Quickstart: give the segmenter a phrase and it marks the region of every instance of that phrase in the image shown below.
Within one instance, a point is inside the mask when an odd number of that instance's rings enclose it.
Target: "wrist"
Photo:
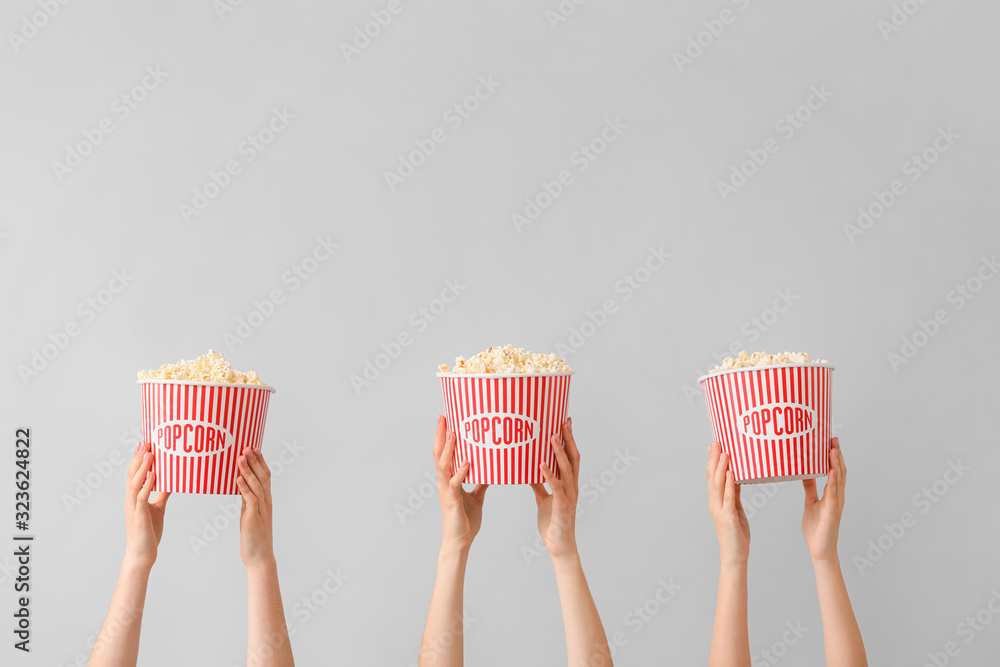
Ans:
[[[841,568],[839,559],[839,555],[836,551],[831,554],[825,554],[817,556],[811,554],[812,563],[814,570],[826,570],[833,569],[840,571]]]
[[[135,576],[148,578],[155,560],[138,556],[133,554],[126,553],[121,566],[121,572],[122,576]]]
[[[452,560],[457,559],[463,560],[467,559],[471,548],[471,544],[457,543],[445,540],[443,540],[439,552],[439,560],[444,559]]]
[[[569,549],[561,550],[555,553],[550,554],[551,559],[555,568],[577,567],[581,567],[581,560],[575,544]]]
[[[260,557],[244,562],[248,575],[277,573],[276,561],[272,553],[269,557]]]

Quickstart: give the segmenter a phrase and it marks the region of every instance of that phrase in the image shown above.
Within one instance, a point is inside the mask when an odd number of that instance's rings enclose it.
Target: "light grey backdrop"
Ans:
[[[3,7],[0,268],[3,332],[1,497],[11,501],[13,428],[29,424],[34,433],[34,648],[28,658],[2,647],[11,664],[82,665],[110,600],[124,545],[121,453],[130,452],[140,414],[135,371],[216,349],[278,388],[269,416],[264,453],[279,464],[274,482],[276,547],[286,611],[299,664],[413,665],[432,584],[441,525],[428,478],[435,415],[442,410],[435,366],[494,344],[565,350],[576,371],[570,398],[587,481],[577,535],[591,587],[609,634],[623,632],[617,665],[700,664],[706,661],[714,609],[718,549],[705,501],[703,470],[711,430],[695,378],[730,349],[802,350],[835,363],[835,418],[851,473],[839,551],[872,664],[920,665],[951,640],[961,648],[952,665],[983,665],[1000,651],[1000,621],[966,626],[1000,589],[994,375],[1000,286],[989,263],[997,254],[997,5],[987,2],[584,2],[400,2],[367,43],[356,32],[386,12],[389,2],[46,3],[18,0]],[[245,659],[245,586],[237,535],[223,498],[172,497],[142,627],[142,665],[237,665]],[[552,566],[538,549],[532,493],[525,488],[493,488],[467,572],[468,665],[556,665],[566,658]],[[799,532],[801,486],[752,488],[751,633],[753,653],[772,649],[782,664],[822,664],[822,633],[808,556]],[[350,380],[403,332],[413,340],[359,391]],[[445,139],[399,183],[385,176],[429,138]],[[10,556],[3,558],[2,609],[13,610]],[[309,262],[320,238],[339,245],[325,261]],[[651,247],[671,255],[657,271],[643,270]],[[781,646],[788,622],[808,629],[795,643]],[[667,604],[654,602],[661,582],[681,587]],[[36,352],[51,356],[37,375],[24,374]],[[461,285],[453,303],[436,303],[451,281]],[[284,300],[273,310],[262,302],[276,289]],[[80,334],[62,341],[68,323]]]

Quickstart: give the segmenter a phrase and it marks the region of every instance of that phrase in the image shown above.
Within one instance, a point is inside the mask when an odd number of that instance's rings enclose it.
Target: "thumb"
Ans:
[[[157,492],[155,499],[149,504],[151,504],[162,512],[165,511],[165,507],[169,498],[171,494],[170,492]]]
[[[537,484],[531,484],[530,486],[534,493],[536,501],[536,503],[540,503],[544,501],[549,495],[544,486],[544,484],[539,483]]]
[[[473,490],[471,495],[475,498],[481,503],[483,503],[485,498],[486,492],[490,484],[477,484]]]

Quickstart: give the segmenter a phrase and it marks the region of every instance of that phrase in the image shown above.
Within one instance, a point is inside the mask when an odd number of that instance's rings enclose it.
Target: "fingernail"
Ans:
[[[572,417],[569,417],[567,421],[572,428]]]
[[[245,483],[243,478],[242,476],[238,476],[237,479],[237,484],[240,485],[244,484]]]
[[[247,457],[245,456],[241,456],[240,459],[240,463],[245,466],[246,464],[247,466]]]
[[[256,455],[254,450],[251,447],[248,452],[248,458],[255,458]]]

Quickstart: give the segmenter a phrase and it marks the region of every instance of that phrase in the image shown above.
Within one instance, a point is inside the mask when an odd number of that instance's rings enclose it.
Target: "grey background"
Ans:
[[[835,363],[834,413],[851,476],[839,550],[871,664],[920,665],[951,640],[962,650],[951,664],[984,665],[1000,651],[1000,621],[987,625],[968,642],[957,625],[984,607],[1000,581],[996,491],[995,362],[1000,281],[991,281],[959,311],[947,295],[998,250],[995,3],[927,3],[886,39],[877,22],[890,20],[893,3],[587,2],[553,30],[546,15],[558,2],[410,3],[349,63],[339,47],[387,3],[246,2],[221,16],[211,3],[70,3],[16,50],[9,39],[40,6],[19,0],[3,8],[0,87],[4,91],[0,268],[4,322],[0,396],[5,455],[0,497],[11,500],[13,428],[33,428],[34,652],[12,664],[67,665],[84,661],[110,600],[124,546],[122,466],[109,461],[131,448],[140,413],[134,372],[216,349],[278,388],[268,421],[264,454],[292,460],[274,480],[276,552],[296,657],[301,664],[413,665],[434,577],[441,520],[434,495],[401,519],[398,508],[426,493],[435,416],[442,408],[434,367],[499,343],[553,351],[609,297],[619,308],[569,359],[576,370],[569,404],[583,454],[583,479],[615,479],[584,494],[577,534],[586,572],[608,634],[625,633],[616,665],[697,664],[706,661],[715,602],[717,548],[702,477],[710,429],[695,379],[729,349],[804,350]],[[235,525],[196,554],[191,542],[210,522],[227,523],[217,497],[173,496],[146,604],[141,653],[143,665],[236,665],[245,660],[246,590]],[[537,539],[532,493],[526,488],[493,488],[467,571],[468,665],[560,664],[565,654],[557,594],[548,557],[531,558]],[[822,632],[808,554],[800,534],[801,486],[786,484],[756,492],[750,583],[752,652],[770,648],[795,621],[809,629],[779,662],[822,664]],[[268,121],[277,106],[295,117],[206,210],[186,224],[177,210]],[[563,168],[576,179],[536,222],[518,234],[510,218]],[[383,174],[438,126],[449,138],[393,193]],[[898,177],[908,188],[878,222],[850,243],[843,227]],[[770,136],[781,148],[725,202],[716,184]],[[886,357],[941,307],[951,318],[914,358],[894,371]],[[577,173],[570,156],[611,117],[629,126],[586,171]],[[51,166],[106,116],[116,128],[61,182]],[[950,126],[960,137],[916,183],[906,180],[902,164]],[[696,61],[679,71],[672,56],[726,8],[735,18]],[[341,248],[295,291],[281,277],[326,235]],[[231,349],[224,338],[275,288],[288,298],[245,342]],[[349,380],[403,331],[414,340],[360,395]],[[82,329],[41,373],[24,382],[17,371],[71,320]],[[834,93],[789,140],[776,132],[775,121],[805,102],[813,85]],[[147,65],[169,74],[124,121],[113,114],[111,103],[141,81]],[[490,75],[502,85],[456,130],[441,115]],[[627,302],[614,286],[643,263],[652,245],[672,255]],[[90,323],[77,308],[122,269],[135,278]],[[410,320],[455,278],[468,288],[423,332]],[[662,579],[682,589],[638,630],[628,615],[653,597]],[[952,462],[970,468],[935,504],[914,497],[942,478]],[[338,571],[350,579],[305,619],[300,605]],[[881,538],[893,546],[868,568],[855,564]],[[11,558],[5,558],[2,609],[12,611]],[[885,535],[906,511],[917,521],[898,540]],[[776,289],[796,296],[787,312],[772,318]],[[610,471],[619,451],[638,459],[621,475]]]

